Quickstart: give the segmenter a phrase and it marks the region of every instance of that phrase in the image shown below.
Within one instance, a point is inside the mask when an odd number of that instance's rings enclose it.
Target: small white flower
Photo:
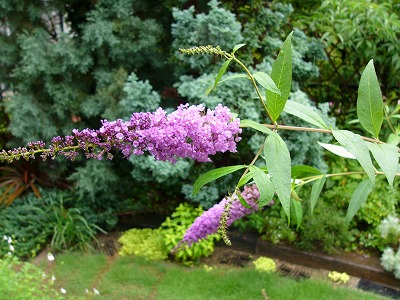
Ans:
[[[10,244],[9,247],[12,253],[13,252],[14,252],[15,249],[13,245]]]
[[[11,244],[12,243],[12,239],[13,238],[9,237],[7,239],[8,244]]]
[[[66,294],[67,293],[65,289],[61,287],[60,290],[62,294]]]
[[[8,256],[12,256],[12,253],[10,252],[7,253]]]
[[[100,292],[95,288],[93,288],[93,291],[94,295],[100,295]]]
[[[53,254],[49,252],[47,255],[47,259],[50,261],[54,261],[54,255]]]
[[[89,294],[89,291],[86,287],[85,292],[87,294]]]
[[[7,241],[8,239],[9,238],[5,235],[4,234],[3,239]]]
[[[53,274],[51,277],[51,282],[54,283],[54,282],[56,279],[56,278]]]

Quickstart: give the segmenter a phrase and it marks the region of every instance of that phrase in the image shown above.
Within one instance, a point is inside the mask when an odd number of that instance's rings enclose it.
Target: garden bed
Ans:
[[[348,274],[362,279],[362,283],[360,287],[370,288],[373,290],[381,289],[382,291],[387,290],[386,294],[393,294],[396,298],[400,297],[400,280],[396,279],[392,273],[386,271],[381,267],[379,257],[354,253],[343,253],[331,255],[316,252],[304,251],[295,248],[288,245],[275,245],[269,242],[262,240],[257,234],[241,234],[237,232],[230,232],[229,236],[232,242],[232,249],[246,252],[253,255],[270,257],[287,263],[314,269],[321,269],[333,271],[344,272]],[[224,248],[228,247],[221,241],[216,246]]]
[[[398,297],[400,297],[400,280],[396,279],[393,274],[384,270],[380,264],[380,258],[377,256],[344,252],[331,255],[324,253],[308,251],[303,251],[289,245],[273,244],[269,242],[262,240],[258,234],[252,233],[241,234],[234,229],[229,231],[229,237],[232,242],[232,247],[227,246],[222,240],[218,242],[216,246],[225,248],[228,247],[233,250],[240,251],[253,255],[265,256],[276,259],[288,263],[315,269],[321,269],[333,271],[344,272],[355,277],[378,284],[382,288],[394,289],[394,293],[398,293]],[[161,224],[163,217],[147,212],[129,214],[119,217],[122,225],[121,230],[134,227],[137,228],[143,228],[147,227],[156,228]],[[373,284],[364,284],[364,286],[373,286]]]

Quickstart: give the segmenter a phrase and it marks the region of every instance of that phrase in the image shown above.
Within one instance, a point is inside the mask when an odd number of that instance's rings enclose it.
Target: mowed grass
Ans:
[[[219,299],[236,300],[257,299],[264,300],[266,294],[270,300],[301,299],[332,299],[345,300],[386,299],[377,295],[334,285],[328,282],[309,279],[298,281],[275,274],[260,273],[252,268],[216,268],[208,272],[201,266],[188,268],[174,263],[148,261],[139,257],[119,257],[112,259],[101,254],[84,254],[70,253],[56,256],[51,272],[56,276],[55,288],[65,288],[68,296],[73,296],[100,299],[131,300],[150,299],[175,300],[198,299],[204,300]],[[100,295],[93,296],[85,294],[85,288],[92,292],[94,288],[100,291]]]

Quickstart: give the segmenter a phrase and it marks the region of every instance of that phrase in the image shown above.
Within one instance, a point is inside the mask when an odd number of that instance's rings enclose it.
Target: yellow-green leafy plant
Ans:
[[[261,256],[262,257],[260,257],[254,261],[253,262],[254,265],[256,270],[264,272],[271,273],[276,271],[276,264],[273,260],[273,259]]]
[[[172,214],[170,218],[169,216],[161,225],[161,231],[164,237],[164,241],[166,246],[169,251],[173,249],[183,238],[186,231],[196,218],[200,216],[203,212],[202,206],[196,208],[185,203],[181,203]],[[214,252],[214,241],[219,240],[220,238],[219,234],[212,234],[190,247],[183,245],[174,252],[175,259],[187,265],[189,265],[197,261],[202,257],[206,257],[210,255]]]
[[[214,266],[210,266],[206,264],[204,264],[203,267],[206,272],[209,272],[215,269],[215,267]]]
[[[151,260],[164,260],[168,258],[168,252],[166,248],[162,234],[160,229],[149,229],[151,228],[138,229],[134,228],[124,232],[122,236],[118,240],[122,246],[120,249],[119,253],[121,256],[130,255],[135,255],[144,257]]]
[[[346,283],[350,280],[350,276],[345,272],[341,273],[336,271],[332,271],[330,272],[329,272],[328,276],[333,282],[337,283],[341,283],[345,284]]]

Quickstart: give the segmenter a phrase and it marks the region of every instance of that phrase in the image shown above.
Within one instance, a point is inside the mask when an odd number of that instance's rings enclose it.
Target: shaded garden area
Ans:
[[[62,295],[60,288],[71,290],[98,287],[113,299],[187,299],[187,295],[174,295],[186,277],[194,276],[191,281],[214,282],[214,287],[187,286],[189,295],[205,291],[199,298],[232,299],[235,289],[249,296],[251,291],[237,287],[261,283],[254,291],[254,299],[291,299],[304,289],[304,299],[319,299],[331,293],[332,285],[290,282],[276,274],[261,273],[250,268],[230,270],[204,270],[202,259],[213,254],[216,241],[230,243],[229,226],[244,234],[254,234],[270,244],[329,254],[351,253],[380,257],[382,269],[400,283],[400,191],[399,186],[400,100],[400,4],[395,1],[350,0],[302,1],[186,1],[156,0],[42,1],[7,1],[0,3],[0,161],[0,254],[2,265],[12,267],[6,276],[22,276],[21,285],[35,284],[29,270],[24,273],[19,264],[31,261],[44,250],[71,261],[62,266],[56,260],[51,270],[62,283],[55,282],[59,297],[86,297],[78,293]],[[112,260],[116,270],[103,271],[109,258],[96,254],[102,246],[96,237],[107,232],[121,232],[119,257]],[[85,252],[87,260],[100,260],[85,268],[90,274],[62,276],[80,255]],[[362,299],[360,295],[334,287],[339,299]],[[55,294],[49,278],[32,288]],[[125,265],[137,269],[137,273],[119,270]],[[175,261],[189,269],[159,261]],[[376,299],[366,293],[364,299]],[[216,278],[226,278],[218,285]],[[57,299],[45,296],[36,299]]]

